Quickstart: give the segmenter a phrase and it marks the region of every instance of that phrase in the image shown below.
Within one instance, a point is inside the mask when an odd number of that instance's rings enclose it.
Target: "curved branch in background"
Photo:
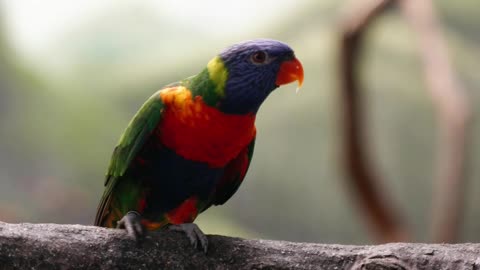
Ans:
[[[349,174],[348,180],[366,214],[368,223],[379,242],[406,241],[409,237],[398,209],[386,192],[381,186],[383,181],[379,174],[367,156],[367,143],[364,137],[365,126],[364,121],[364,112],[362,107],[361,92],[357,76],[358,62],[363,36],[371,22],[383,12],[395,1],[392,0],[371,0],[358,2],[352,1],[355,7],[341,24],[341,30],[339,69],[340,80],[342,125],[343,141],[343,156],[346,169]]]
[[[434,189],[432,219],[432,239],[436,242],[453,242],[457,240],[463,216],[466,160],[467,156],[466,145],[471,113],[465,92],[456,79],[448,58],[447,47],[435,15],[432,1],[426,0],[421,1],[411,0],[403,0],[399,2],[402,12],[417,36],[420,55],[423,62],[425,75],[429,91],[437,111],[439,130],[436,179]]]

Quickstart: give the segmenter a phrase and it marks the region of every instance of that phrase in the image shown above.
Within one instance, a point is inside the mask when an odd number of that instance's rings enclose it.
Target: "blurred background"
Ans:
[[[348,190],[345,171],[341,165],[339,126],[339,98],[337,78],[338,23],[345,1],[325,0],[262,0],[227,1],[217,0],[189,1],[119,1],[0,0],[0,220],[6,222],[27,222],[92,224],[98,202],[103,191],[104,175],[111,153],[126,125],[142,103],[155,91],[165,85],[199,72],[213,56],[225,47],[242,40],[263,37],[282,40],[294,48],[305,69],[305,86],[295,95],[295,85],[283,87],[272,94],[260,110],[257,123],[258,135],[254,158],[245,182],[231,200],[223,206],[212,208],[198,218],[199,225],[207,233],[256,238],[332,243],[369,243],[373,241],[362,214]],[[426,241],[432,204],[436,134],[435,112],[426,88],[412,31],[399,13],[392,11],[379,18],[366,37],[365,52],[361,59],[361,79],[365,86],[370,156],[377,161],[393,199],[404,210],[404,217],[418,241]],[[437,0],[435,5],[456,74],[467,92],[475,116],[468,146],[467,191],[460,241],[480,242],[480,167],[476,166],[480,161],[480,74],[480,9],[476,0]]]

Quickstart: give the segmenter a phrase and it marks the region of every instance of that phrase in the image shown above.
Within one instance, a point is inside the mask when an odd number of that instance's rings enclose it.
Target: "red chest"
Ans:
[[[237,156],[252,140],[255,136],[256,131],[254,123],[255,119],[255,115],[233,115],[225,114],[212,107],[205,104],[200,96],[198,96],[192,99],[190,91],[183,87],[179,87],[174,89],[168,89],[161,92],[161,96],[166,107],[163,113],[162,121],[155,132],[164,145],[176,151],[176,153],[188,159],[207,163],[214,167],[223,167],[231,160]]]

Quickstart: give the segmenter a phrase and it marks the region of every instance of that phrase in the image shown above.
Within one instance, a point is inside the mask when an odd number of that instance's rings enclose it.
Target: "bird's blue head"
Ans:
[[[218,102],[216,106],[225,113],[236,114],[256,113],[263,102],[272,91],[281,85],[296,81],[301,85],[303,81],[303,68],[300,62],[296,58],[292,49],[287,45],[279,41],[266,39],[257,39],[236,44],[227,48],[216,57],[211,60],[207,67],[210,79],[216,85],[215,90],[219,97]]]

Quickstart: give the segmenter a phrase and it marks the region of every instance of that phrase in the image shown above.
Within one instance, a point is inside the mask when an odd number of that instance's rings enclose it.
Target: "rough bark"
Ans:
[[[480,269],[480,244],[435,245],[398,243],[373,246],[330,245],[307,243],[297,243],[281,241],[249,240],[212,235],[208,236],[210,243],[209,252],[205,254],[192,248],[184,235],[179,233],[163,231],[151,233],[141,245],[137,245],[126,235],[125,231],[78,225],[36,224],[14,224],[0,223],[0,269]]]

